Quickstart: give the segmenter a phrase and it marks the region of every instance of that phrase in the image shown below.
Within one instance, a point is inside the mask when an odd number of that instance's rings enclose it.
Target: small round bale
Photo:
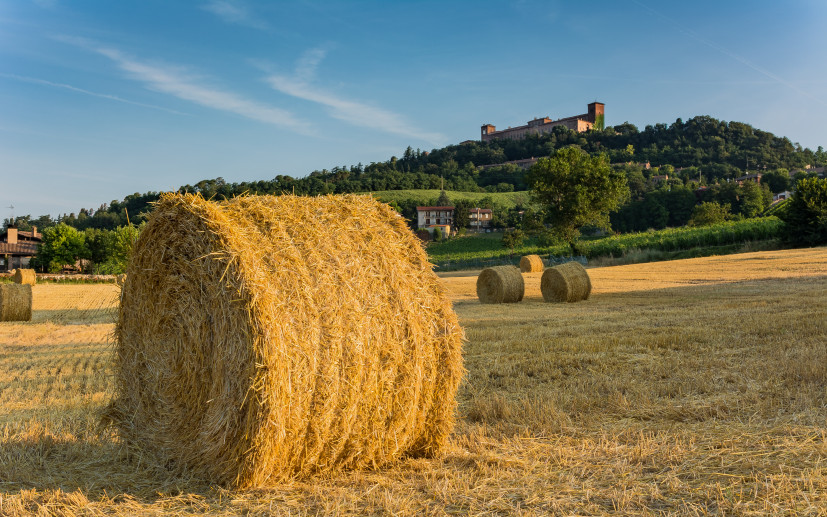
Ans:
[[[36,272],[32,269],[23,269],[17,268],[14,272],[12,279],[16,284],[21,284],[36,285]]]
[[[32,286],[29,284],[14,284],[4,283],[0,285],[0,321],[4,322],[19,321],[30,321],[32,317]]]
[[[520,271],[524,273],[527,272],[542,272],[544,269],[544,263],[542,259],[539,255],[533,254],[532,255],[522,256],[520,262]]]
[[[212,482],[238,489],[271,486],[279,482],[344,469],[374,468],[404,457],[430,457],[440,454],[454,425],[457,389],[463,372],[461,346],[463,333],[450,302],[420,243],[396,211],[368,196],[244,196],[221,202],[208,201],[197,195],[166,194],[161,196],[137,242],[126,275],[115,334],[116,397],[103,417],[113,423],[131,450],[160,464],[196,474]]]
[[[478,277],[476,285],[477,294],[479,299],[482,303],[515,303],[521,301],[524,295],[525,289],[525,284],[520,269],[514,266],[507,265],[488,268],[484,269]]]
[[[546,269],[541,278],[541,291],[545,302],[574,302],[585,300],[589,297],[592,288],[590,279],[586,270],[580,263],[573,261],[564,264]]]

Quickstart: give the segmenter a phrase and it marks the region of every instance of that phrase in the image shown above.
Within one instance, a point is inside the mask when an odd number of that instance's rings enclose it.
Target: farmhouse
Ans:
[[[417,229],[425,229],[431,232],[438,227],[447,235],[453,233],[456,229],[454,222],[454,215],[455,207],[451,206],[417,206]],[[473,230],[482,231],[491,227],[493,212],[491,209],[474,207],[469,210],[469,222],[468,227]]]
[[[473,208],[469,210],[469,224],[470,228],[474,229],[478,232],[482,231],[491,227],[493,212],[491,209],[477,208]]]
[[[422,229],[426,229],[430,232],[433,232],[434,228],[439,226],[444,232],[446,225],[449,233],[454,224],[453,219],[455,207],[451,206],[417,206],[417,228]]]
[[[32,232],[21,231],[15,226],[10,226],[0,234],[0,270],[7,271],[17,268],[28,268],[30,260],[37,254],[37,246],[42,241],[41,234],[37,232],[37,227],[32,227]]]
[[[605,104],[598,102],[588,103],[587,114],[577,115],[555,120],[548,117],[536,118],[530,121],[525,125],[498,131],[494,125],[490,124],[481,125],[481,141],[485,142],[497,139],[511,139],[518,140],[523,139],[532,134],[543,134],[551,132],[554,127],[561,126],[579,132],[584,132],[594,128],[602,129],[604,124],[604,118]]]

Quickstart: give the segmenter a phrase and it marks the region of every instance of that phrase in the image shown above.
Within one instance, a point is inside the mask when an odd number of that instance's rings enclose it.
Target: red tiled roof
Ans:
[[[15,255],[32,256],[36,255],[37,247],[37,242],[19,242],[15,244],[12,244],[4,242],[0,242],[0,255]]]
[[[452,206],[417,206],[417,211],[432,210],[453,210],[456,208]]]
[[[473,208],[468,211],[475,213],[492,213],[492,209]]]

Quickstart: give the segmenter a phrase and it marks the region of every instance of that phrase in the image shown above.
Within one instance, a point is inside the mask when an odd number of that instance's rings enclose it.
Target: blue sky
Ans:
[[[537,116],[556,118],[584,113],[588,102],[605,102],[608,126],[627,121],[640,126],[700,115],[747,123],[812,148],[827,146],[827,3],[822,0],[657,2],[653,0],[469,2],[424,1],[258,2],[251,0],[156,1],[0,0],[0,217],[31,215],[71,213],[138,192],[169,190],[219,175],[229,181],[270,179],[281,173],[301,177],[316,169],[380,161],[402,154],[407,146],[428,150],[478,137],[481,123],[516,127]]]

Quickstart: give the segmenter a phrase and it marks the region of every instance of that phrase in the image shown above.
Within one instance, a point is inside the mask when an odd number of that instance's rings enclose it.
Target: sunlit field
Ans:
[[[466,331],[465,364],[468,372],[460,390],[458,424],[444,459],[407,460],[378,471],[346,473],[286,484],[269,491],[231,492],[194,479],[170,476],[164,469],[127,456],[111,433],[98,427],[98,413],[111,397],[110,336],[119,295],[116,285],[36,285],[32,323],[0,323],[0,515],[158,515],[373,515],[717,514],[827,514],[827,247],[589,269],[594,288],[590,300],[574,304],[549,304],[542,302],[539,273],[526,275],[526,297],[520,304],[483,306],[475,299],[476,272],[441,274]]]

